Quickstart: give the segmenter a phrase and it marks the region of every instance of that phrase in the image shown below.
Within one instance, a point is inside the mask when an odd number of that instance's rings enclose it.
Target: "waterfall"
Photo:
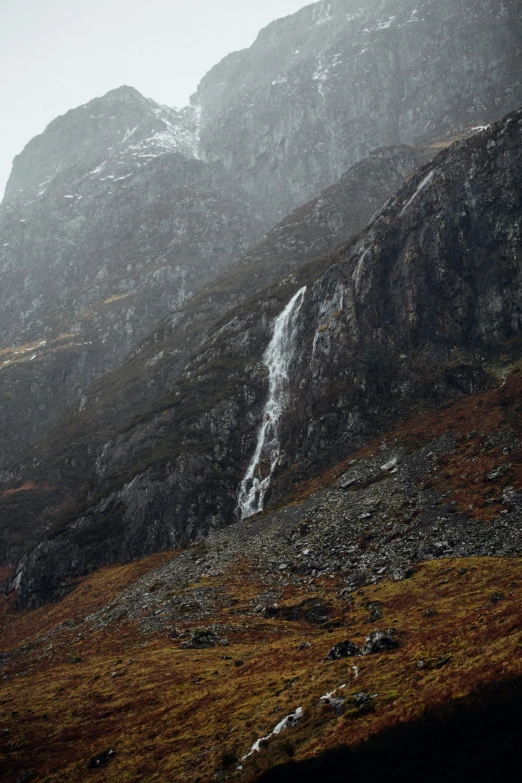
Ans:
[[[297,319],[306,291],[306,285],[297,292],[274,322],[273,335],[264,355],[263,360],[269,371],[269,394],[264,410],[262,422],[258,433],[256,449],[238,491],[238,509],[241,520],[262,511],[264,498],[280,456],[280,445],[278,433],[278,425],[286,403],[289,367],[294,353],[294,346]]]

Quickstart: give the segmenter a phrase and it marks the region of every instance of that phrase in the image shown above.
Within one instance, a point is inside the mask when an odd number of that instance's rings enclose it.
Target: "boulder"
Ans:
[[[216,635],[213,631],[206,629],[199,629],[194,631],[190,640],[186,642],[182,643],[181,647],[185,649],[205,649],[214,647],[218,641]]]
[[[326,660],[338,660],[342,658],[359,656],[362,654],[360,648],[352,642],[347,640],[339,643],[334,646],[327,655]]]
[[[359,654],[366,655],[380,653],[398,648],[399,644],[394,635],[393,629],[389,629],[383,631],[379,630],[373,631],[367,638]]]

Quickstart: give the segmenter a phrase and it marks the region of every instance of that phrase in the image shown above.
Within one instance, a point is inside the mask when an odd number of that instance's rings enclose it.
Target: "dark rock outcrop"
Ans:
[[[336,644],[329,652],[325,660],[330,661],[337,660],[348,657],[356,657],[361,655],[361,650],[357,645],[350,641],[344,641]]]
[[[399,644],[395,637],[393,629],[389,629],[385,631],[376,630],[369,635],[361,649],[361,654],[364,655],[376,654],[398,648]]]
[[[189,641],[183,642],[181,646],[188,649],[206,649],[215,647],[217,640],[216,634],[212,631],[208,629],[196,629],[193,633]]]

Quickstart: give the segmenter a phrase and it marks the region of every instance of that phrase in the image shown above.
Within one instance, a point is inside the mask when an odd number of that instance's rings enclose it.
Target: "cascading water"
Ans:
[[[244,519],[262,510],[265,496],[280,455],[280,445],[278,433],[278,425],[286,403],[289,367],[294,354],[297,317],[304,299],[306,286],[297,292],[274,322],[273,336],[264,355],[263,359],[269,370],[269,392],[254,454],[238,490],[238,509],[240,518]]]

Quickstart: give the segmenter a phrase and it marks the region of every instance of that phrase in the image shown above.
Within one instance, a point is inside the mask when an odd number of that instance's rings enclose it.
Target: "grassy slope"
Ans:
[[[194,625],[189,616],[178,630],[213,624],[226,625],[230,646],[201,650],[182,649],[179,642],[160,634],[142,635],[138,624],[122,616],[112,625],[98,630],[83,619],[112,600],[130,584],[177,554],[168,552],[130,565],[106,568],[82,580],[61,603],[23,614],[13,613],[10,599],[3,599],[0,652],[19,651],[0,668],[0,752],[4,754],[5,783],[14,783],[26,769],[35,769],[39,780],[80,782],[93,775],[104,781],[210,781],[217,772],[224,779],[249,781],[292,758],[294,779],[306,780],[306,768],[298,766],[309,758],[335,759],[323,754],[338,747],[359,746],[359,759],[370,759],[369,737],[378,749],[395,744],[385,731],[402,726],[402,748],[418,733],[418,720],[443,708],[436,725],[451,726],[454,705],[484,685],[522,678],[522,562],[518,559],[477,558],[423,563],[412,579],[399,583],[383,582],[355,593],[351,604],[339,595],[342,579],[317,579],[307,587],[288,584],[278,605],[293,605],[307,598],[318,598],[331,607],[330,621],[324,626],[264,617],[254,611],[256,596],[266,588],[266,575],[241,561],[228,571],[183,589],[188,604],[193,591],[204,586],[218,589],[217,612]],[[487,439],[498,430],[521,434],[519,404],[522,382],[513,376],[503,387],[406,421],[386,436],[414,449],[449,430],[457,435],[457,449],[446,464],[435,466],[429,481],[441,492],[451,491],[457,504],[487,522],[493,512],[498,513],[503,486],[521,486],[522,466]],[[360,644],[374,626],[397,629],[401,643],[399,650],[360,659],[323,662],[332,644],[348,638]],[[235,760],[245,754],[257,738],[267,735],[280,719],[301,705],[305,718],[238,768]],[[320,696],[346,683],[347,709],[341,718],[319,702]],[[346,468],[342,466],[296,489],[292,502],[329,483]],[[110,763],[98,772],[88,772],[88,759],[111,746],[117,751]],[[349,697],[359,691],[378,695],[371,711],[359,710]],[[494,713],[487,690],[474,697],[473,715]],[[375,624],[367,623],[369,601],[381,601],[384,617]],[[504,461],[512,466],[499,479],[489,480],[487,475]],[[379,448],[382,438],[364,448],[367,454]],[[301,641],[310,641],[311,647],[298,651]],[[495,592],[505,596],[497,602],[490,601]],[[360,668],[356,680],[353,664]]]
[[[230,626],[230,647],[198,651],[181,649],[178,643],[164,637],[143,638],[136,627],[123,621],[106,630],[79,633],[73,622],[88,613],[97,594],[136,577],[136,567],[110,568],[89,577],[58,607],[46,608],[14,621],[19,630],[8,628],[14,619],[9,616],[2,646],[10,648],[16,637],[34,640],[31,648],[6,665],[9,679],[2,681],[0,731],[6,783],[16,780],[21,772],[33,767],[43,781],[85,781],[89,758],[109,747],[117,749],[114,759],[98,777],[107,781],[209,781],[226,759],[244,755],[256,739],[269,733],[281,718],[301,705],[306,713],[301,723],[245,763],[241,773],[231,764],[228,774],[234,779],[251,780],[264,769],[289,758],[304,759],[340,745],[355,745],[398,721],[409,721],[473,691],[479,685],[522,675],[522,564],[519,560],[474,559],[463,561],[431,562],[422,566],[411,580],[361,589],[348,611],[335,582],[317,583],[321,597],[333,606],[333,628],[316,628],[305,624],[247,617],[241,614],[259,587],[244,563],[222,578],[227,594],[217,620]],[[397,652],[329,663],[322,661],[334,642],[347,637],[361,643],[369,631],[367,602],[379,599],[385,612],[379,626],[398,628],[402,642]],[[322,695],[343,684],[348,699],[346,715],[338,718],[318,701]],[[350,704],[349,695],[362,690],[378,695],[373,710],[365,713]],[[40,645],[27,624],[38,630],[59,620],[72,622]],[[292,604],[306,596],[288,591],[283,603]],[[492,604],[491,596],[501,591],[506,599]],[[312,646],[299,652],[296,646],[306,639]],[[430,618],[423,615],[428,607],[438,612]],[[360,674],[355,681],[352,664],[358,665]],[[418,660],[425,661],[425,669],[417,669]]]

